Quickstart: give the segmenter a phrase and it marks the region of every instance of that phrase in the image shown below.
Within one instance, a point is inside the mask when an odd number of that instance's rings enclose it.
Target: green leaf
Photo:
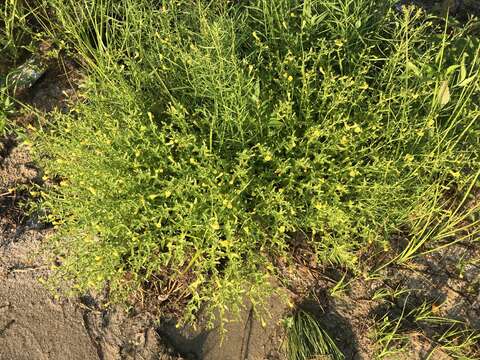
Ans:
[[[450,101],[450,92],[449,88],[448,83],[447,81],[442,81],[440,84],[439,88],[437,93],[436,100],[439,105],[443,107],[444,106]]]
[[[456,71],[460,66],[461,65],[455,64],[457,65],[452,65],[447,68],[446,73],[447,76],[450,75]]]
[[[467,72],[465,64],[465,56],[462,57],[461,65],[460,78],[460,82],[462,82],[466,79],[467,73]]]
[[[476,75],[474,75],[470,77],[465,79],[458,84],[457,86],[462,87],[464,87],[471,83],[476,77]]]
[[[269,127],[277,127],[277,128],[282,126],[284,124],[280,121],[275,119],[271,119],[268,123]]]
[[[421,74],[421,72],[420,70],[413,62],[409,61],[408,60],[406,64],[406,68],[408,71],[412,71],[418,78]]]

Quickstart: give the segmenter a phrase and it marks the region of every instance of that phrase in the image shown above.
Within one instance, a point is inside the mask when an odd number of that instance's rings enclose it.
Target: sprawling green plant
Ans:
[[[359,254],[367,247],[388,250],[392,234],[415,228],[423,208],[436,208],[439,197],[468,190],[479,165],[479,40],[458,41],[463,31],[440,28],[414,7],[404,7],[400,13],[373,0],[254,0],[243,2],[211,1],[85,0],[82,6],[72,1],[50,1],[59,25],[52,35],[65,37],[79,53],[89,75],[82,87],[84,100],[67,114],[58,114],[36,136],[36,153],[47,176],[57,180],[57,184],[44,189],[41,203],[57,228],[52,243],[60,264],[54,277],[76,291],[101,288],[107,283],[114,299],[154,287],[168,300],[186,299],[187,320],[204,304],[220,311],[235,308],[244,295],[257,301],[269,275],[276,273],[275,258],[288,258],[293,239],[303,236],[321,261],[357,269]]]

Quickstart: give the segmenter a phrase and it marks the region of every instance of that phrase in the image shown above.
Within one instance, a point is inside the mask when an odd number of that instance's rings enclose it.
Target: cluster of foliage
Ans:
[[[28,15],[28,12],[24,6],[22,1],[18,0],[9,0],[0,4],[0,51],[2,59],[0,61],[13,60],[17,57],[21,48],[21,45],[24,45],[26,36],[29,32],[29,28],[26,20]]]
[[[11,113],[13,106],[12,101],[8,95],[6,84],[7,64],[11,61],[12,53],[15,53],[17,48],[15,44],[16,37],[13,29],[18,22],[18,7],[16,2],[11,1],[0,4],[0,133],[3,134],[7,121],[7,116]]]
[[[359,253],[366,248],[388,251],[392,235],[402,230],[405,236],[436,216],[445,194],[463,194],[475,178],[480,156],[479,91],[479,43],[462,36],[463,30],[442,28],[413,6],[396,10],[389,1],[361,0],[264,0],[234,1],[148,0],[94,1],[49,1],[58,26],[52,35],[72,45],[80,55],[89,75],[82,85],[83,101],[67,114],[57,114],[35,137],[35,150],[46,175],[57,183],[42,190],[41,204],[57,229],[51,243],[58,259],[55,279],[77,292],[108,287],[113,299],[122,299],[154,285],[166,300],[186,299],[185,319],[193,319],[201,305],[220,312],[237,307],[244,295],[257,303],[271,275],[277,273],[275,258],[289,258],[292,240],[301,234],[322,263],[336,264],[357,270]]]
[[[15,100],[13,96],[15,89],[23,87],[32,80],[27,71],[29,68],[36,69],[27,63],[23,68],[18,66],[31,54],[37,51],[34,45],[42,36],[39,31],[38,26],[34,26],[36,0],[10,0],[0,3],[0,134],[4,135],[7,132],[11,132],[14,128],[10,120],[16,112],[18,100]]]
[[[288,338],[288,360],[299,360],[314,359],[320,356],[320,359],[337,360],[345,360],[345,357],[337,346],[335,342],[323,328],[315,316],[301,309],[285,320],[285,324]]]

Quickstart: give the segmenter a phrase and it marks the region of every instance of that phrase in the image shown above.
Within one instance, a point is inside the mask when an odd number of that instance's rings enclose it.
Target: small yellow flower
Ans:
[[[341,193],[346,193],[347,191],[347,189],[345,185],[341,184],[338,184],[335,186],[335,190]]]
[[[349,173],[349,174],[351,177],[355,177],[355,176],[359,175],[359,171],[355,169],[351,169]]]
[[[368,89],[369,87],[369,85],[365,82],[359,86],[359,89],[364,90]]]
[[[459,178],[461,174],[459,173],[461,172],[455,171],[450,171],[450,174],[455,178]]]
[[[213,220],[215,221],[211,222],[211,224],[210,224],[213,230],[216,231],[220,229],[220,225],[219,225],[217,220]]]
[[[358,134],[362,132],[362,128],[357,124],[354,124],[353,128],[354,132]]]
[[[323,207],[321,203],[317,202],[314,204],[314,206],[317,210],[321,210]]]
[[[414,156],[410,154],[406,154],[408,155],[405,155],[404,160],[405,162],[410,163],[414,160]]]
[[[219,242],[221,246],[221,247],[225,248],[229,247],[231,243],[229,243],[231,242],[227,240],[223,240]]]
[[[290,77],[289,75],[287,80],[290,82],[294,81],[293,80],[293,78],[290,74]]]

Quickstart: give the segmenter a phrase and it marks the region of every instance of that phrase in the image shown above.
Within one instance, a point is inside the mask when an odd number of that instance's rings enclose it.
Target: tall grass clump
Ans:
[[[26,19],[28,14],[22,0],[8,0],[0,4],[0,63],[14,60],[17,56],[26,36],[27,30],[26,32],[27,26]]]
[[[276,274],[276,258],[289,256],[292,240],[302,234],[321,262],[357,269],[359,254],[367,247],[388,251],[390,236],[402,230],[407,238],[420,209],[438,206],[440,197],[465,192],[479,167],[479,57],[478,40],[461,37],[465,30],[440,27],[414,7],[404,7],[401,13],[391,10],[388,1],[360,0],[255,0],[239,2],[175,0],[107,0],[55,1],[48,2],[57,20],[50,35],[65,39],[77,52],[89,75],[82,85],[82,101],[67,114],[56,114],[36,136],[36,155],[47,176],[57,183],[43,189],[41,204],[57,229],[50,243],[57,257],[56,275],[51,278],[77,292],[108,286],[112,299],[121,300],[154,289],[163,301],[183,301],[186,319],[191,319],[201,306],[221,312],[236,308],[244,296],[258,302],[270,275]]]
[[[303,310],[299,310],[292,316],[286,320],[287,344],[288,360],[309,360],[313,359],[326,360],[344,360],[345,356],[339,349],[335,342],[323,328],[317,319],[311,314]]]

